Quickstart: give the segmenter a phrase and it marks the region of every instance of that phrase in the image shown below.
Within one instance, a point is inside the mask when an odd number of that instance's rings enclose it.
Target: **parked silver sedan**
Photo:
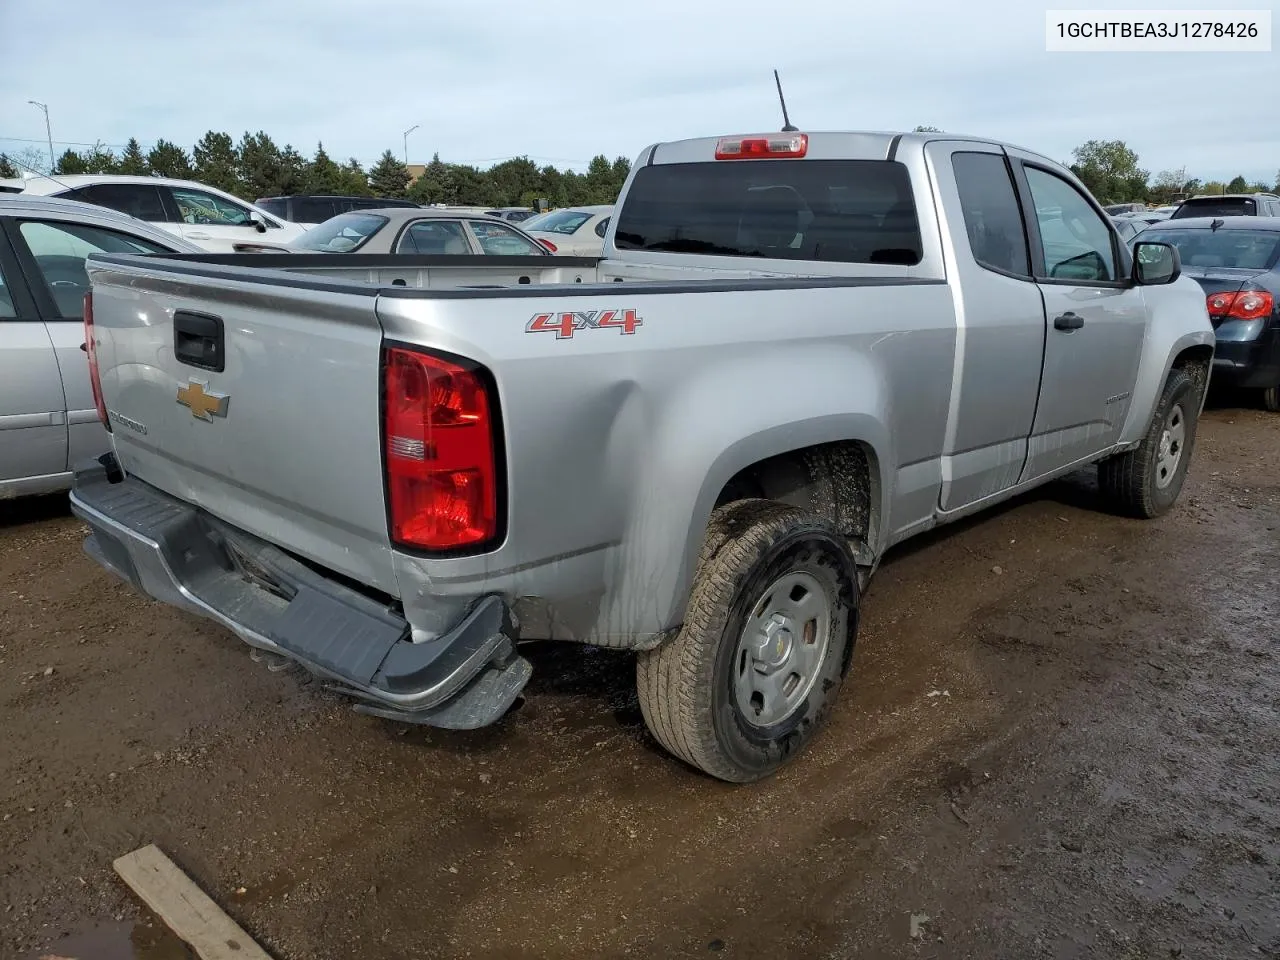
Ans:
[[[108,208],[75,201],[0,193],[0,499],[61,490],[71,486],[71,470],[78,461],[99,456],[110,448],[90,383],[84,343],[83,300],[89,289],[84,263],[87,255],[97,251],[135,253],[199,253],[200,248],[164,230]]]
[[[423,208],[384,208],[349,212],[336,216],[310,229],[289,243],[280,245],[248,241],[236,245],[237,252],[346,253],[376,254],[550,256],[552,251],[514,225],[494,217],[451,210]]]

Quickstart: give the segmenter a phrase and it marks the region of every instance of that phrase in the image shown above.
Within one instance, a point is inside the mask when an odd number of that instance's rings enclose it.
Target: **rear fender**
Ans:
[[[723,488],[738,471],[771,457],[825,442],[859,441],[871,447],[870,467],[882,474],[871,478],[882,537],[892,492],[883,474],[884,465],[893,463],[882,372],[866,354],[833,351],[829,343],[782,346],[773,357],[751,357],[717,366],[668,397],[651,432],[652,444],[635,476],[627,528],[614,568],[606,573],[606,605],[599,622],[608,645],[651,647],[682,621],[708,519]],[[737,406],[724,408],[724,398],[735,398]],[[743,383],[759,384],[755,391],[743,391]],[[802,380],[791,372],[804,371]]]

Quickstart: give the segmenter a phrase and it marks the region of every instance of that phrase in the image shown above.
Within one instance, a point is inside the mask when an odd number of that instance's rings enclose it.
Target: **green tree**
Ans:
[[[369,184],[368,177],[361,164],[356,158],[350,158],[341,168],[340,193],[353,196],[371,196],[371,191]]]
[[[407,194],[408,198],[418,203],[425,204],[441,203],[448,204],[457,203],[457,189],[450,166],[443,163],[437,152],[426,166],[423,174],[409,186]]]
[[[237,193],[239,186],[237,172],[237,158],[232,139],[228,133],[209,131],[195,145],[193,151],[195,179],[228,192]]]
[[[489,186],[489,198],[483,202],[501,206],[519,205],[522,201],[522,197],[530,193],[537,194],[541,185],[540,172],[536,165],[526,157],[516,157],[494,165],[484,174]]]
[[[179,179],[191,179],[193,175],[191,162],[185,150],[171,142],[160,138],[147,155],[147,163],[150,170],[154,175]]]
[[[67,149],[58,159],[53,173],[63,175],[94,174],[114,173],[118,171],[118,160],[113,153],[100,143],[80,153]]]
[[[245,133],[237,147],[237,169],[241,190],[239,194],[250,200],[284,193],[282,187],[285,180],[281,152],[269,135],[260,130],[257,134]]]
[[[1151,185],[1148,196],[1149,201],[1162,205],[1170,203],[1187,190],[1184,170],[1166,170],[1157,174]]]
[[[1202,186],[1199,192],[1205,195],[1223,195],[1226,191],[1226,184],[1219,181],[1209,181]]]
[[[1226,193],[1243,193],[1248,192],[1249,188],[1248,181],[1242,176],[1238,175],[1227,184]]]
[[[80,154],[68,148],[58,159],[52,172],[58,175],[76,175],[88,173],[87,163]]]
[[[131,137],[119,159],[116,170],[120,174],[141,176],[148,174],[149,170],[147,158],[143,152],[137,139]]]
[[[942,132],[941,129],[933,126],[919,125],[914,127],[913,131],[918,133],[923,132],[925,133]]]
[[[1275,184],[1273,188],[1274,192],[1280,194],[1280,169],[1278,169],[1276,175],[1276,180]]]
[[[306,166],[306,192],[316,194],[333,195],[343,193],[344,174],[342,168],[325,152],[322,142],[317,145],[316,154]]]
[[[0,178],[7,179],[17,179],[20,175],[18,169],[10,160],[6,154],[0,154]]]
[[[386,150],[369,173],[370,185],[375,196],[385,198],[404,198],[411,176],[404,163],[398,159],[390,150]]]
[[[1138,155],[1121,140],[1102,141],[1090,140],[1073,151],[1074,161],[1070,168],[1101,203],[1137,201],[1146,199],[1148,173],[1138,167]]]

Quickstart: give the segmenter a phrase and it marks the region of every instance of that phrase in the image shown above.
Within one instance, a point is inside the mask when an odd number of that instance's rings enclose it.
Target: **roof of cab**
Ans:
[[[931,141],[954,141],[980,143],[997,146],[1039,158],[1056,167],[1064,165],[1038,152],[1017,144],[1007,143],[993,138],[945,132],[843,131],[795,131],[808,133],[809,141],[806,159],[891,159],[904,145],[920,147]],[[640,154],[641,164],[696,162],[705,160],[714,154],[716,145],[720,140],[759,136],[782,137],[787,133],[772,131],[754,131],[657,143],[646,147]]]

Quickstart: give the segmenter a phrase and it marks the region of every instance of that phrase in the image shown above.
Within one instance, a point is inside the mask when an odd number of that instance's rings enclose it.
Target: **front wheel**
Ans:
[[[732,782],[750,782],[772,774],[812,738],[835,699],[852,653],[859,618],[855,563],[846,542],[828,521],[784,504],[749,499],[721,507],[712,516],[683,626],[677,638],[638,657],[637,684],[640,705],[650,731],[668,751],[715,777]]]
[[[1198,419],[1200,397],[1194,380],[1184,370],[1174,369],[1170,373],[1144,439],[1135,449],[1102,461],[1098,466],[1099,485],[1103,495],[1119,512],[1145,520],[1160,516],[1171,508],[1179,495],[1189,466]]]

